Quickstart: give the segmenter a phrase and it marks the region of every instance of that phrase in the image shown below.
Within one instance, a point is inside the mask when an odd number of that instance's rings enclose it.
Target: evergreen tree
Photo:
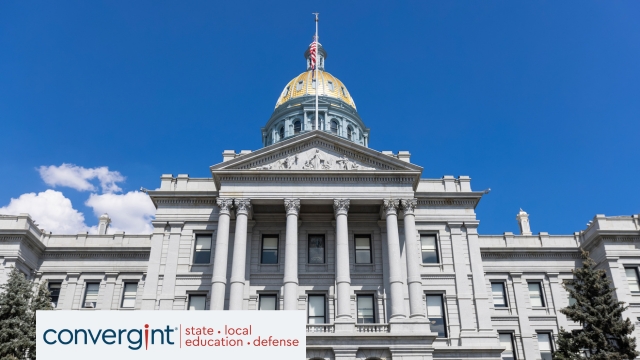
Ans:
[[[28,358],[31,360],[36,360],[36,348],[35,344],[36,332],[36,312],[39,310],[53,310],[53,306],[51,304],[51,297],[50,292],[47,287],[47,282],[42,282],[38,288],[31,302],[31,320],[30,329],[31,331],[30,338],[33,339],[33,343],[28,352]]]
[[[553,358],[557,360],[571,360],[584,359],[585,349],[590,360],[612,360],[633,359],[640,354],[636,350],[635,338],[628,336],[633,333],[634,327],[629,319],[622,319],[622,314],[627,308],[624,303],[615,299],[614,292],[604,270],[595,269],[596,263],[589,256],[588,252],[582,250],[583,267],[573,270],[574,278],[570,286],[564,286],[575,301],[575,303],[559,311],[570,319],[580,324],[583,328],[569,332],[561,328],[558,338],[556,351]]]
[[[25,277],[23,273],[18,270],[14,267],[10,272],[8,282],[0,287],[3,291],[0,294],[0,359],[12,359],[10,358],[24,359],[29,349],[35,346],[35,329],[32,330],[31,311],[29,303],[32,296],[32,285]]]

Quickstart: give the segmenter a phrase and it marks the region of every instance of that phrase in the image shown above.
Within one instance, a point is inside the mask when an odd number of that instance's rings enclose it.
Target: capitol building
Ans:
[[[40,229],[28,214],[0,216],[0,284],[5,282],[10,268],[15,266],[36,282],[47,282],[56,309],[87,311],[176,310],[304,310],[307,314],[307,360],[551,359],[559,329],[579,328],[558,311],[572,302],[562,284],[572,278],[571,270],[581,266],[580,248],[586,249],[612,280],[617,298],[630,306],[624,315],[639,325],[640,309],[640,216],[595,216],[585,228],[572,234],[531,233],[527,212],[513,213],[521,233],[479,234],[475,210],[485,192],[473,190],[470,176],[422,178],[423,167],[412,163],[409,150],[379,151],[369,148],[370,129],[359,115],[352,95],[340,80],[325,70],[326,49],[318,46],[318,79],[311,68],[309,49],[305,53],[308,69],[288,82],[277,98],[275,109],[261,129],[263,148],[256,150],[224,150],[220,163],[210,166],[211,177],[195,178],[185,174],[162,174],[158,189],[147,191],[157,210],[151,235],[133,235],[109,231],[110,218],[105,214],[99,219],[98,234],[52,234]],[[316,92],[319,100],[316,120]]]

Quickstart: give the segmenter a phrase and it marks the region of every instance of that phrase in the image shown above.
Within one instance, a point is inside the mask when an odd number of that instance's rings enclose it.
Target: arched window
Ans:
[[[285,135],[285,130],[284,126],[281,126],[279,130],[279,134],[280,140],[284,139]]]
[[[348,126],[347,131],[347,136],[348,140],[353,140],[353,130],[351,126]]]
[[[301,124],[300,120],[295,120],[294,123],[294,134],[299,134],[301,131]]]
[[[335,120],[331,120],[330,129],[332,133],[337,134],[338,132],[338,122]]]

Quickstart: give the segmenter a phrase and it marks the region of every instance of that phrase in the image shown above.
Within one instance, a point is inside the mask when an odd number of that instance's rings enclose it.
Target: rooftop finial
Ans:
[[[529,216],[521,207],[520,210],[516,217],[518,221],[520,229],[521,235],[532,235],[532,233],[530,229]]]

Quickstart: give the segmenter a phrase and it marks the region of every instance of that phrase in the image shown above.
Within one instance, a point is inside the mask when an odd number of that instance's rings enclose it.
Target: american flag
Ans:
[[[314,40],[310,46],[310,53],[311,69],[314,70],[315,70],[316,64],[316,45],[317,43],[314,38]]]

